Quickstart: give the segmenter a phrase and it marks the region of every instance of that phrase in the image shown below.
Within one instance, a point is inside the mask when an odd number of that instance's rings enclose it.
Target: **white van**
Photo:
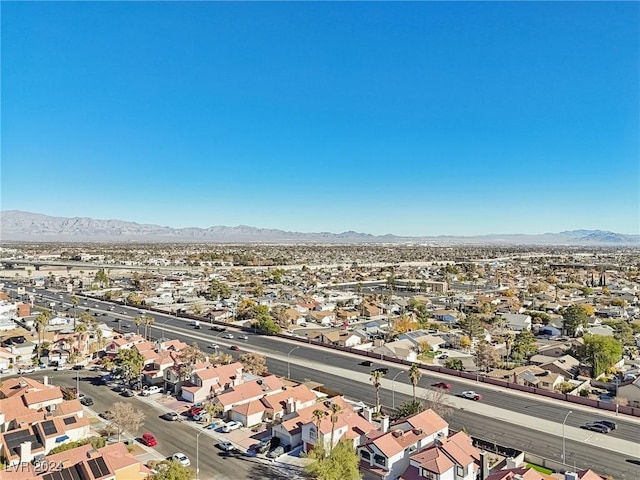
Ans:
[[[158,386],[152,386],[142,391],[142,396],[149,396],[153,394],[160,393],[162,392],[162,389]]]

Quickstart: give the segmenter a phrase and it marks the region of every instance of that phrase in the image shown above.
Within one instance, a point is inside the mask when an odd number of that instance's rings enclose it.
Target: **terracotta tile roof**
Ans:
[[[60,389],[56,387],[45,387],[43,390],[31,391],[24,393],[23,397],[25,402],[27,406],[31,406],[35,404],[40,403],[47,402],[55,400],[62,400],[63,395]]]
[[[517,478],[521,480],[557,480],[555,477],[542,473],[536,471],[532,468],[515,468],[513,469],[507,469],[496,472],[489,475],[486,480],[513,480]],[[516,477],[517,474],[521,477]]]
[[[442,474],[452,469],[456,465],[449,458],[440,448],[435,447],[424,450],[419,453],[412,456],[411,459],[418,463],[423,468],[433,473]]]
[[[577,472],[580,480],[601,480],[605,479],[591,470],[583,470],[585,471],[581,471]]]
[[[0,396],[3,398],[8,398],[17,395],[21,395],[27,389],[42,389],[47,388],[47,386],[35,380],[24,377],[15,377],[13,378],[5,379],[0,387]]]
[[[219,394],[216,398],[218,402],[224,406],[228,406],[230,407],[245,401],[259,398],[266,393],[265,392],[260,385],[255,382],[250,382],[233,387],[230,391]]]
[[[260,400],[255,400],[233,407],[232,411],[236,412],[241,415],[245,416],[253,415],[257,413],[265,411],[265,407]]]
[[[56,405],[56,408],[53,415],[60,416],[64,416],[75,413],[79,413],[83,411],[83,408],[81,404],[79,399],[74,399],[70,400],[66,400]]]

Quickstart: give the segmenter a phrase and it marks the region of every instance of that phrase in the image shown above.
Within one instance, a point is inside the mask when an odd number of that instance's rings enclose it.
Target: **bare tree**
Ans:
[[[251,374],[260,375],[267,372],[266,359],[264,355],[257,353],[253,352],[249,352],[244,354],[239,357],[239,361],[242,363],[244,371]]]
[[[425,410],[431,409],[443,418],[450,417],[453,413],[454,407],[450,400],[450,398],[445,389],[441,388],[427,389],[422,402],[423,408]]]
[[[120,441],[121,434],[126,430],[133,431],[137,430],[143,423],[145,416],[141,411],[134,408],[132,404],[124,402],[115,402],[110,410],[109,419],[111,424],[114,428],[118,435],[118,441]]]

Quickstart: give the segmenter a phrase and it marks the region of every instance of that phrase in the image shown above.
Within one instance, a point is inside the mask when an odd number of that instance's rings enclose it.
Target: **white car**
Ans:
[[[462,398],[470,399],[476,401],[482,399],[482,395],[477,393],[473,391],[464,391],[460,394]]]
[[[229,333],[224,335],[223,336],[222,338],[228,339],[232,339],[234,338],[233,334]]]
[[[248,340],[248,336],[246,335],[242,335],[238,337],[239,339],[244,340]]]
[[[188,457],[184,454],[179,452],[175,453],[172,457],[173,460],[178,462],[182,465],[186,467],[190,466],[190,461]]]
[[[208,348],[212,349],[216,349],[220,347],[217,344],[213,343],[212,343],[208,345]]]
[[[19,369],[18,373],[21,374],[26,374],[33,373],[35,372],[35,368],[31,367],[27,367]]]
[[[225,424],[221,427],[221,431],[225,433],[228,433],[234,430],[239,429],[243,426],[242,425],[241,423],[236,421],[232,421]]]

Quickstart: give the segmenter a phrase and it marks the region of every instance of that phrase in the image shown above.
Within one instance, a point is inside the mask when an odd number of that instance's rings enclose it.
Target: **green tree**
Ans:
[[[50,313],[47,311],[43,311],[35,318],[35,328],[38,335],[38,343],[37,348],[38,362],[41,355],[45,329],[51,317]]]
[[[386,374],[381,370],[375,370],[371,372],[370,382],[371,381],[374,387],[375,391],[375,397],[376,402],[375,405],[375,409],[376,413],[380,413],[380,397],[381,379]]]
[[[521,360],[534,354],[537,350],[537,346],[535,337],[531,331],[524,330],[516,334],[511,347],[511,355],[516,359]]]
[[[594,377],[598,377],[622,358],[623,347],[621,343],[613,337],[587,334],[583,338],[584,344],[578,350],[578,355],[582,360],[591,364]]]
[[[258,317],[254,323],[254,327],[261,332],[268,335],[275,335],[281,332],[281,327],[268,315]]]
[[[588,319],[589,317],[585,308],[581,305],[570,305],[563,310],[562,312],[564,327],[570,336],[575,336],[577,332],[588,325]]]
[[[422,374],[421,370],[417,363],[413,363],[410,368],[408,372],[408,376],[412,385],[413,394],[412,394],[414,403],[416,400],[416,388],[421,378]]]
[[[619,341],[625,346],[635,346],[635,340],[633,327],[625,320],[606,320],[602,323],[613,328],[614,332],[614,338]]]
[[[422,402],[418,400],[412,400],[408,402],[401,405],[399,409],[393,414],[392,419],[395,421],[415,415],[425,410],[424,406]]]
[[[174,367],[178,376],[181,381],[187,380],[192,374],[194,365],[205,360],[206,356],[200,349],[196,341],[192,344],[185,347],[181,350],[178,353]]]
[[[449,359],[445,361],[444,366],[447,368],[455,370],[461,371],[464,369],[463,364],[461,360],[456,358],[452,358],[454,359]]]
[[[209,294],[212,299],[218,300],[223,299],[227,299],[231,297],[231,290],[229,286],[225,283],[215,279],[210,282],[209,290]]]
[[[325,410],[319,409],[315,409],[312,413],[313,419],[315,420],[316,430],[316,438],[319,439],[320,426],[323,419],[327,416],[327,412]]]
[[[94,278],[94,282],[99,284],[103,287],[105,287],[109,285],[110,281],[109,277],[104,268],[100,268],[96,273]]]
[[[316,480],[360,480],[362,477],[359,470],[359,459],[351,441],[340,441],[329,455],[325,455],[324,449],[321,444],[317,444],[307,457],[315,460],[305,467],[305,472],[312,478]]]
[[[177,461],[169,460],[164,460],[155,464],[155,469],[157,473],[153,474],[151,478],[153,480],[192,480],[196,478],[195,470],[184,466]]]
[[[471,339],[478,338],[484,333],[484,328],[482,320],[478,316],[474,314],[469,314],[464,319],[460,319],[458,322],[459,327],[465,335]]]
[[[136,378],[138,378],[142,371],[144,364],[144,358],[140,352],[132,347],[127,349],[120,349],[117,354],[114,361],[117,369],[123,376],[129,380]]]
[[[140,326],[145,324],[145,317],[143,316],[139,316],[134,318],[134,322],[136,326],[136,334],[139,334]]]

